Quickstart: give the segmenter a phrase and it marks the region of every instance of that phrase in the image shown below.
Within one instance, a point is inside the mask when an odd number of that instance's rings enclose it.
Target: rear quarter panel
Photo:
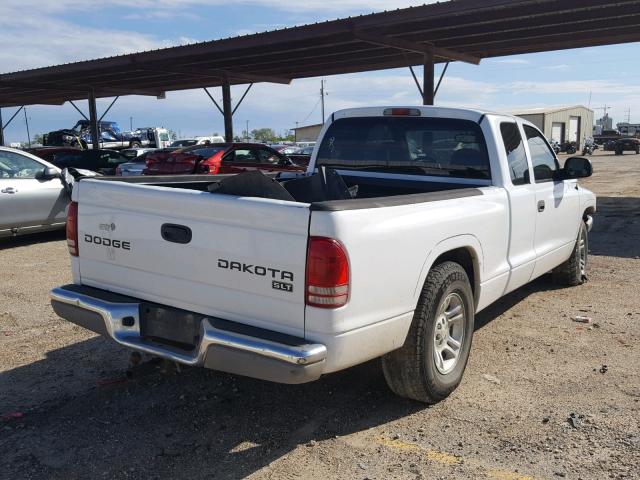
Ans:
[[[506,258],[509,235],[508,205],[505,190],[494,187],[483,187],[479,196],[400,206],[331,212],[312,212],[309,235],[336,238],[345,246],[349,257],[351,277],[351,289],[348,305],[336,310],[327,310],[310,307],[306,308],[306,336],[313,339],[314,334],[344,333],[393,318],[414,311],[423,285],[430,268],[439,255],[454,248],[465,247],[474,253],[479,278],[476,287],[477,306],[482,307],[502,295],[508,276],[509,268]]]

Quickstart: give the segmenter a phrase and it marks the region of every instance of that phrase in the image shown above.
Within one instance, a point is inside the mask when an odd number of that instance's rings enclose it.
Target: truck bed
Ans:
[[[372,208],[466,197],[481,194],[478,188],[485,186],[487,182],[481,181],[474,182],[465,180],[455,181],[446,180],[440,181],[436,179],[428,180],[413,180],[351,175],[341,175],[348,188],[357,186],[357,192],[352,199],[317,202],[311,202],[311,210],[334,210]],[[207,191],[210,185],[235,175],[234,173],[223,175],[193,175],[159,176],[107,177],[95,177],[99,181],[116,182],[199,191]],[[291,175],[279,178],[277,174],[265,174],[266,177],[273,178],[281,182],[291,180]],[[299,199],[300,203],[307,203]]]

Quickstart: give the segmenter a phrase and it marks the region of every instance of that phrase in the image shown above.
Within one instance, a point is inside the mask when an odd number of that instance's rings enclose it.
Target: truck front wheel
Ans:
[[[393,392],[400,396],[431,404],[439,402],[451,394],[460,383],[468,360],[474,328],[474,300],[469,280],[465,271],[459,264],[448,261],[436,266],[429,272],[422,291],[405,344],[399,349],[385,355],[382,359],[382,367],[387,384]]]
[[[553,283],[563,286],[576,286],[582,284],[586,280],[586,276],[588,261],[588,232],[585,223],[581,222],[576,242],[570,258],[556,268],[552,272],[552,279]]]

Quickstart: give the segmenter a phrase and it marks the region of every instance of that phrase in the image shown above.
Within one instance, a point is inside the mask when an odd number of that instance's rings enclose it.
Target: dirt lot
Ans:
[[[300,386],[284,386],[197,369],[179,371],[147,361],[127,374],[129,358],[125,349],[56,318],[48,303],[48,290],[71,280],[63,235],[49,235],[0,243],[0,437],[1,478],[145,478],[254,478],[378,479],[491,478],[495,479],[556,478],[640,478],[640,289],[640,156],[626,155],[622,158],[606,153],[593,158],[596,174],[583,183],[599,194],[599,211],[591,238],[590,282],[575,289],[555,289],[545,278],[513,293],[478,316],[474,344],[464,381],[451,398],[430,408],[394,397],[387,389],[376,361]],[[592,326],[572,322],[575,314],[594,317]]]

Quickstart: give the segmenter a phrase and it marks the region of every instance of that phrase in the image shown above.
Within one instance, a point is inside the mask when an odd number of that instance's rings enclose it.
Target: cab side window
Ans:
[[[269,164],[271,165],[278,164],[281,160],[280,156],[276,152],[266,149],[257,149],[257,154],[260,160],[260,163]]]
[[[36,178],[36,175],[44,169],[44,166],[38,162],[30,158],[13,152],[5,151],[0,151],[0,178],[31,179]]]
[[[238,149],[230,153],[232,154],[225,158],[234,163],[258,163],[258,159],[256,158],[255,154],[252,150],[248,149]]]
[[[525,125],[524,128],[531,155],[531,159],[534,171],[534,175],[536,182],[540,182],[553,181],[557,176],[559,169],[559,165],[554,154],[549,147],[541,133],[532,127]]]
[[[510,174],[513,185],[522,185],[530,183],[530,179],[528,163],[525,150],[524,145],[520,131],[516,123],[502,123],[500,126],[502,137],[507,157]]]

